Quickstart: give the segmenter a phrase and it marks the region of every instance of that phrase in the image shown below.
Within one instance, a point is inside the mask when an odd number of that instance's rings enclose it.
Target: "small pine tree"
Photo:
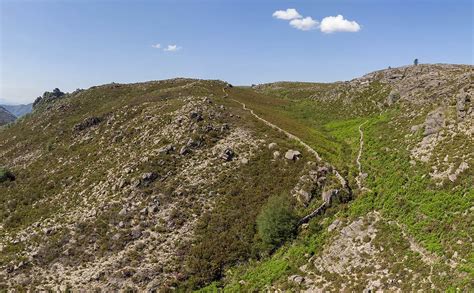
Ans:
[[[413,60],[415,61],[412,63],[416,66],[417,66],[419,62],[417,58]]]
[[[273,196],[269,198],[267,202],[263,207],[257,218],[257,231],[264,244],[271,249],[273,249],[294,235],[297,225],[298,219],[290,202],[288,197],[282,195],[280,196]]]

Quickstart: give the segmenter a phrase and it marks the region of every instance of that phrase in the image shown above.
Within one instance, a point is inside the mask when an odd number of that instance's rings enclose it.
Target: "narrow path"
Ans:
[[[287,136],[287,137],[296,141],[302,145],[307,151],[311,153],[316,157],[317,161],[322,161],[322,160],[317,151],[315,150],[303,141],[298,137],[294,135],[272,123],[268,121],[256,114],[254,112],[252,109],[247,108],[245,104],[235,99],[230,99],[241,105],[242,105],[243,109],[250,112],[254,117],[261,121],[268,126],[281,132]],[[348,186],[347,182],[333,166],[333,171],[343,187],[348,188]],[[228,97],[228,95],[224,87],[223,90],[225,97]]]
[[[356,163],[358,167],[358,175],[355,179],[358,187],[361,191],[362,190],[370,191],[370,190],[362,185],[363,175],[361,163],[360,161],[362,154],[364,142],[364,134],[362,130],[362,126],[366,124],[368,120],[363,123],[359,125],[360,140],[359,143],[359,151],[356,159]]]

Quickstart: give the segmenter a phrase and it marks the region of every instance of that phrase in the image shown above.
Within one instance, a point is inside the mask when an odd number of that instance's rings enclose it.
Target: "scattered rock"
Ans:
[[[327,229],[329,233],[330,232],[333,231],[335,229],[340,225],[341,221],[338,219],[337,219],[333,221],[334,222],[330,224]]]
[[[118,184],[119,189],[120,188],[123,188],[130,183],[126,180],[125,179],[121,179]]]
[[[318,167],[317,171],[317,175],[318,177],[323,176],[324,176],[328,173],[332,171],[332,168],[331,168],[327,166],[320,166],[322,167]]]
[[[302,190],[298,190],[296,193],[299,201],[306,204],[307,203],[311,200],[312,197],[310,192],[309,192],[305,190],[301,189]]]
[[[179,154],[181,155],[185,155],[185,154],[189,153],[189,149],[185,146],[183,146],[180,150]]]
[[[226,161],[231,161],[233,159],[234,155],[234,153],[232,149],[228,148],[227,149],[226,148],[220,157],[222,159]]]
[[[169,144],[159,149],[160,154],[161,153],[165,153],[168,154],[173,151],[174,151],[175,147],[171,144]]]
[[[197,111],[194,111],[190,113],[190,118],[195,121],[198,122],[203,120],[202,114]]]
[[[221,126],[220,131],[220,132],[224,132],[230,129],[228,124],[226,123],[225,123]]]
[[[323,191],[322,196],[322,200],[328,204],[332,204],[331,203],[337,196],[339,192],[339,190],[337,189],[329,189],[331,190]]]
[[[149,207],[148,207],[147,211],[150,216],[152,214],[158,212],[159,208],[157,207],[159,206],[153,205]]]
[[[131,232],[130,235],[132,239],[137,239],[141,237],[142,235],[142,234],[141,230],[139,226],[135,227],[134,227]]]
[[[418,124],[420,125],[415,125],[410,128],[412,129],[410,129],[412,133],[416,133],[418,131],[423,128],[423,124]]]
[[[125,207],[121,209],[118,214],[120,215],[118,216],[125,216],[127,214],[127,210]]]
[[[142,174],[141,179],[141,183],[143,186],[147,186],[152,182],[158,178],[158,174],[154,172],[149,172]]]
[[[269,144],[268,147],[270,150],[275,149],[277,146],[277,144],[273,142]]]
[[[288,281],[293,282],[299,285],[303,283],[304,279],[304,277],[297,275],[293,275],[288,277]]]
[[[241,161],[241,163],[245,165],[249,163],[249,160],[246,158],[242,158]]]
[[[273,158],[275,159],[279,158],[281,154],[280,153],[279,151],[274,151],[273,154]]]
[[[455,182],[458,176],[463,172],[468,169],[469,169],[469,166],[467,162],[462,162],[457,169],[456,169],[454,173],[449,175],[448,178],[451,182]]]
[[[48,228],[43,228],[43,231],[45,235],[51,235],[53,233],[54,229],[50,227],[46,227]]]
[[[96,117],[89,117],[85,119],[80,123],[76,124],[73,128],[74,131],[81,131],[96,125],[102,122],[102,118]]]

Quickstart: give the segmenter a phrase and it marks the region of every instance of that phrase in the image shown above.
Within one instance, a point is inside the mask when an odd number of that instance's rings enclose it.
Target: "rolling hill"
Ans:
[[[474,222],[473,65],[434,64],[402,67],[377,71],[350,81],[331,83],[281,82],[238,88],[220,80],[175,79],[129,84],[105,84],[40,102],[34,112],[11,126],[0,128],[0,166],[11,175],[0,181],[0,268],[0,289],[68,290],[149,290],[254,291],[277,290],[302,291],[356,291],[369,290],[410,291],[473,290],[474,264],[472,240]]]

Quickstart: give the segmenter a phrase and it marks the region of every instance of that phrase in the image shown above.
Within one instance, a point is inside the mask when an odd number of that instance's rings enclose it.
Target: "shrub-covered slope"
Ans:
[[[323,162],[319,162],[295,142],[255,119],[237,104],[224,96],[223,89],[229,86],[224,82],[181,79],[164,81],[125,85],[113,84],[96,87],[42,103],[33,114],[0,132],[1,164],[13,173],[16,180],[1,183],[0,282],[3,288],[23,287],[41,289],[90,288],[110,288],[161,289],[174,287],[197,288],[221,277],[225,268],[246,260],[266,250],[256,233],[256,218],[268,197],[283,194],[288,204],[293,205],[290,192],[299,181],[299,177],[311,171],[321,173],[319,186],[337,186],[338,182]],[[290,149],[299,150],[298,160],[285,159],[284,154]],[[313,208],[310,204],[306,209],[297,210],[295,217],[301,217]]]
[[[473,155],[472,66],[452,65],[420,65],[379,71],[351,81],[328,84],[286,82],[260,85],[250,88],[233,87],[224,82],[184,79],[132,84],[109,84],[51,99],[42,99],[32,114],[0,131],[0,166],[13,177],[0,183],[0,288],[68,289],[152,289],[258,291],[271,289],[323,291],[358,290],[420,290],[471,289],[474,269],[472,247],[474,190]]]

